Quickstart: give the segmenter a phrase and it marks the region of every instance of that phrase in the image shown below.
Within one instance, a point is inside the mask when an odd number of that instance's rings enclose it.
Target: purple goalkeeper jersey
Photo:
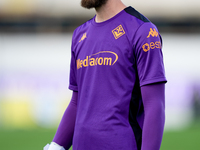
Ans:
[[[155,25],[151,23],[148,19],[131,7],[127,7],[122,11],[112,18],[104,22],[100,23],[95,23],[95,17],[77,28],[74,32],[72,40],[72,50],[70,76],[70,82],[69,89],[76,91],[78,91],[77,112],[73,141],[73,150],[137,150],[141,147],[142,125],[143,127],[144,112],[140,90],[140,86],[160,82],[166,82],[164,70],[163,59],[161,48],[161,37]]]

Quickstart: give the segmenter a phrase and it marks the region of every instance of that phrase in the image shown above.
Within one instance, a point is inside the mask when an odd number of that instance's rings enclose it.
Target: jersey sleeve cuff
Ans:
[[[166,83],[167,81],[165,77],[161,77],[163,78],[157,78],[149,80],[145,80],[141,82],[140,81],[140,86],[144,86],[145,85],[157,83],[161,82]]]
[[[78,87],[73,85],[69,85],[69,89],[74,91],[78,91]]]

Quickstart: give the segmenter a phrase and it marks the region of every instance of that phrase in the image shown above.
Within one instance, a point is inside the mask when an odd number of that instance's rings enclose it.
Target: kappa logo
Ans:
[[[151,37],[150,36],[154,37],[158,37],[158,33],[155,29],[155,28],[152,29],[151,27],[148,35],[147,38]]]
[[[119,25],[119,26],[112,30],[113,36],[114,34],[115,39],[117,39],[123,35],[125,34],[125,32],[122,26],[123,25]]]
[[[77,68],[78,69],[85,67],[94,66],[111,66],[115,64],[116,63],[118,59],[118,55],[114,52],[110,51],[100,51],[100,52],[87,56],[83,60],[79,59],[76,60]]]
[[[81,38],[79,42],[80,42],[87,38],[86,33],[87,35],[86,31]]]

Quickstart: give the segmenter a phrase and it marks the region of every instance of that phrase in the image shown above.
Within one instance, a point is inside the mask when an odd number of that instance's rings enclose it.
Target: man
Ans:
[[[69,149],[73,144],[73,150],[159,150],[161,144],[165,119],[165,84],[166,80],[164,71],[163,58],[161,50],[161,37],[155,25],[151,23],[148,19],[131,7],[127,7],[119,0],[82,0],[81,3],[84,8],[95,8],[96,12],[96,16],[79,27],[74,32],[72,42],[72,47],[70,81],[69,89],[73,90],[72,98],[70,103],[64,114],[52,143],[47,150],[62,150]]]

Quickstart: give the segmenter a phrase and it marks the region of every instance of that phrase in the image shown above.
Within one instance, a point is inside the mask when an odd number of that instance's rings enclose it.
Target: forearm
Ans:
[[[72,144],[73,135],[74,131],[75,122],[76,118],[77,100],[78,94],[77,92],[73,92],[72,98],[63,116],[56,133],[54,137],[53,141],[61,146],[63,146],[66,150],[70,148]]]
[[[143,100],[145,116],[144,120],[142,138],[142,146],[141,150],[159,150],[161,145],[164,128],[165,118],[165,95],[164,93],[165,87],[164,83],[161,83],[157,84],[149,85],[141,87],[142,96]]]
[[[163,133],[164,128],[165,116],[163,111],[157,109],[156,111],[156,108],[153,112],[149,113],[151,115],[146,115],[145,118],[143,127],[142,142],[142,150],[159,150],[161,145]]]

